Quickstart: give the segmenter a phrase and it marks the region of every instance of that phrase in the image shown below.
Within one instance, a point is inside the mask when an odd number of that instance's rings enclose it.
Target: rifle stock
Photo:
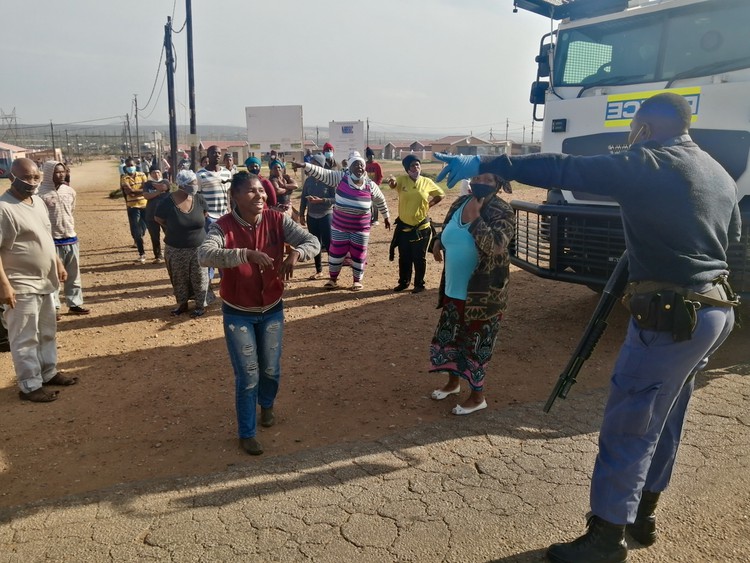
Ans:
[[[601,297],[577,346],[566,367],[559,377],[544,407],[544,412],[549,412],[557,397],[566,398],[570,388],[577,382],[576,378],[584,363],[590,356],[607,327],[607,320],[614,306],[623,294],[628,278],[628,259],[626,250],[621,256],[615,269],[608,280]]]

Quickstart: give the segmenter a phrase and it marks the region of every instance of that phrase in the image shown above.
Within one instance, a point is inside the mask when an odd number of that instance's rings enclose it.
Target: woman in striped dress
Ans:
[[[365,169],[365,161],[358,152],[353,152],[348,159],[349,166],[346,171],[328,170],[310,163],[293,163],[294,168],[302,168],[314,178],[336,189],[331,225],[331,239],[329,249],[329,278],[324,287],[330,289],[338,289],[338,277],[345,257],[349,254],[352,263],[353,275],[353,284],[350,290],[357,291],[363,289],[362,281],[365,268],[369,238],[372,204],[376,205],[383,217],[385,227],[390,231],[389,211],[384,197],[378,185],[368,178]]]

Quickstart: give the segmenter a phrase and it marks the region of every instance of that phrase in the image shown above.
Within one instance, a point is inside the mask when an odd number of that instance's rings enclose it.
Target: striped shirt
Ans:
[[[228,195],[230,184],[232,177],[232,173],[223,166],[219,166],[218,171],[214,172],[203,168],[197,172],[198,182],[198,191],[203,195],[208,207],[208,215],[212,218],[216,220],[228,212]]]
[[[378,185],[366,177],[364,182],[360,187],[352,181],[348,170],[343,171],[326,169],[306,163],[305,170],[309,172],[311,176],[336,189],[335,202],[333,210],[332,227],[347,232],[364,232],[370,230],[371,208],[374,203],[385,219],[389,219],[389,212],[385,198]]]
[[[75,208],[76,198],[76,194],[75,190],[66,184],[63,184],[57,189],[43,185],[39,189],[37,194],[44,202],[47,208],[51,225],[53,239],[59,241],[71,239],[75,239],[77,235],[75,231],[73,213]]]

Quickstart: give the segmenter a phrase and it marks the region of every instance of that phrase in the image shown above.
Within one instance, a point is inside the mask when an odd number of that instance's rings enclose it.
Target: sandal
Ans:
[[[68,386],[75,385],[78,381],[78,377],[70,377],[66,376],[61,372],[57,372],[51,379],[43,383],[43,385],[62,386]]]
[[[330,290],[337,289],[338,287],[337,281],[332,279],[330,279],[322,286],[326,289]]]
[[[54,391],[50,392],[42,388],[40,388],[35,390],[28,393],[24,393],[23,391],[19,391],[19,395],[20,399],[32,402],[41,403],[45,403],[55,401],[58,397],[58,391]]]
[[[204,308],[196,308],[190,313],[190,317],[193,318],[197,318],[203,316],[206,312]]]
[[[361,291],[363,288],[363,284],[359,282],[354,282],[352,286],[351,287],[351,291]]]
[[[322,272],[316,272],[316,273],[311,275],[306,279],[311,280],[316,280],[321,278],[322,276]]]

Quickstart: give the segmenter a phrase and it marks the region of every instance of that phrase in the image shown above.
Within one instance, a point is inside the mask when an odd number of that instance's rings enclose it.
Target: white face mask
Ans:
[[[358,182],[363,179],[364,175],[362,175],[358,176],[352,173],[350,173],[350,177],[356,182]]]

